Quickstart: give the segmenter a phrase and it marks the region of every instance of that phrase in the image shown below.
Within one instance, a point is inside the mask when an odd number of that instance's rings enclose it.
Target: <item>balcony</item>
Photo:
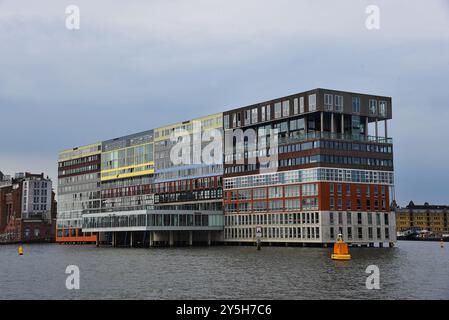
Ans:
[[[38,220],[49,221],[51,220],[51,216],[50,212],[32,212],[30,213],[22,213],[22,219],[27,220]]]
[[[297,133],[292,137],[287,137],[279,138],[278,143],[280,145],[311,140],[326,139],[363,142],[372,142],[388,144],[392,144],[394,139],[377,136],[379,137],[374,136],[356,135],[336,133],[326,132],[317,132],[301,133]]]

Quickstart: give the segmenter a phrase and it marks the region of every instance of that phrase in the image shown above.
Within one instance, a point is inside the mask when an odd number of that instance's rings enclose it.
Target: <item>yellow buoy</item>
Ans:
[[[339,234],[337,240],[338,241],[334,244],[333,253],[331,256],[331,259],[336,260],[350,260],[351,258],[351,254],[350,256],[348,246],[343,240],[342,234]]]
[[[21,244],[18,249],[18,253],[20,256],[23,255],[23,247]]]

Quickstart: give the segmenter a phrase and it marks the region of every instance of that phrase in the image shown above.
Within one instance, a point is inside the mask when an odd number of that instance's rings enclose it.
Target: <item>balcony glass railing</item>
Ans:
[[[392,144],[394,139],[390,138],[371,136],[346,134],[326,132],[310,132],[308,133],[297,133],[293,136],[289,137],[283,137],[279,138],[278,143],[279,145],[283,144],[287,144],[297,142],[310,140],[325,139],[343,140],[350,141],[368,142],[372,142]]]

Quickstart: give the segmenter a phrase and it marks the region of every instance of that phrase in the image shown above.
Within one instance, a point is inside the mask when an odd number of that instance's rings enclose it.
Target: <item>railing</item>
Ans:
[[[83,222],[82,226],[83,232],[94,232],[102,230],[107,231],[112,229],[123,230],[143,231],[152,229],[165,230],[171,229],[181,230],[188,229],[197,230],[222,229],[224,225],[223,211],[207,211],[185,210],[168,211],[160,210],[143,210],[139,211],[119,212],[104,213],[96,215],[87,215],[83,216]]]
[[[38,213],[22,213],[22,219],[33,220],[48,220],[48,222],[51,218],[51,216],[50,212],[40,212]]]
[[[352,141],[367,142],[372,142],[392,144],[394,139],[390,138],[372,136],[358,135],[346,134],[326,132],[310,132],[308,133],[299,133],[292,137],[279,138],[278,143],[279,145],[284,144],[303,141],[312,140],[323,139],[346,140]]]

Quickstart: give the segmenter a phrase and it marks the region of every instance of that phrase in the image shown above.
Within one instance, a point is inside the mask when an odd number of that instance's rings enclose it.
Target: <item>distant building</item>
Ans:
[[[0,243],[35,242],[50,242],[54,241],[55,233],[56,207],[55,195],[52,189],[52,182],[49,178],[45,178],[43,173],[39,174],[21,173],[12,178],[1,173],[0,176]]]
[[[436,235],[449,234],[449,227],[448,223],[449,211],[449,206],[441,205],[431,205],[427,202],[422,205],[415,205],[412,201],[404,208],[400,207],[396,208],[396,219],[397,231],[401,232],[409,230],[418,230],[422,231],[426,230]]]
[[[11,177],[8,175],[4,175],[0,170],[0,186],[7,185],[11,183]]]

